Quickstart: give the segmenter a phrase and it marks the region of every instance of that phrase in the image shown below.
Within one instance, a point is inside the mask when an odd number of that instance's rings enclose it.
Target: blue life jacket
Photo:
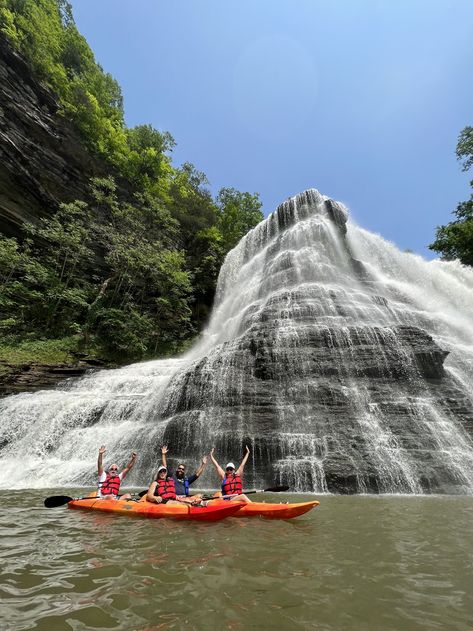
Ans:
[[[189,490],[190,486],[189,481],[187,477],[185,477],[182,479],[177,478],[174,474],[173,478],[176,486],[177,493],[178,495],[182,495],[182,493],[181,488],[184,487],[184,492],[185,496],[189,496]]]

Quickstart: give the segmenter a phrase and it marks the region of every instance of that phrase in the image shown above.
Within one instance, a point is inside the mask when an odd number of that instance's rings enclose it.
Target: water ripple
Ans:
[[[10,631],[52,631],[98,629],[122,631],[205,630],[209,629],[237,630],[257,629],[350,631],[354,629],[395,631],[471,629],[473,583],[471,522],[473,515],[473,500],[465,497],[417,498],[323,497],[320,509],[294,521],[274,522],[230,519],[214,524],[143,520],[59,509],[46,510],[40,506],[41,499],[33,492],[1,493],[4,509],[0,517],[1,559],[0,594],[0,628]]]

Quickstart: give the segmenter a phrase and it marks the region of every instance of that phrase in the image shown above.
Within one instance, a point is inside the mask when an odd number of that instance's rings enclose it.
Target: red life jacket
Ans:
[[[118,475],[112,475],[107,472],[105,481],[104,481],[99,485],[100,491],[102,495],[114,495],[118,496],[121,480]]]
[[[222,482],[222,495],[238,495],[243,493],[242,480],[240,476],[235,474],[230,477],[225,477]]]
[[[162,498],[164,502],[176,499],[176,494],[175,485],[174,481],[172,477],[169,477],[164,480],[158,480],[154,495]]]

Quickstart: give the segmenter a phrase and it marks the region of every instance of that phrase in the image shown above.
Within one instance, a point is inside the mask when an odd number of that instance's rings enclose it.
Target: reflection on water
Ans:
[[[57,489],[40,492],[1,492],[4,509],[0,517],[0,629],[53,631],[95,629],[154,631],[172,629],[241,629],[400,630],[407,631],[421,629],[470,630],[473,608],[473,583],[472,536],[473,500],[467,497],[322,497],[321,506],[310,514],[288,522],[228,519],[217,524],[131,519],[121,516],[42,508],[42,497],[63,492]]]

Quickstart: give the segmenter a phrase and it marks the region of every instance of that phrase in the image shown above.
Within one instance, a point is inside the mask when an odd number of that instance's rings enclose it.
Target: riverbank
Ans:
[[[155,359],[165,359],[168,357],[162,354],[155,356],[151,353],[144,356],[131,357],[123,356],[107,356],[100,347],[90,344],[85,350],[81,344],[78,336],[71,336],[60,339],[30,340],[9,340],[0,342],[0,398],[12,394],[23,392],[31,392],[51,388],[65,379],[72,377],[79,377],[91,370],[117,368],[142,361],[147,361]],[[173,349],[173,356],[185,353],[198,339],[197,335],[182,342]]]
[[[0,344],[0,397],[22,392],[33,391],[54,387],[57,383],[71,377],[78,377],[84,375],[88,370],[100,368],[115,367],[115,363],[94,353],[81,353],[76,350],[76,342],[74,338],[65,338],[57,340],[26,340],[21,342]]]
[[[23,392],[32,392],[37,390],[48,389],[67,378],[83,376],[89,370],[98,368],[107,367],[104,363],[97,360],[79,360],[75,363],[67,364],[55,364],[51,365],[34,362],[17,364],[13,364],[0,360],[0,397]]]

